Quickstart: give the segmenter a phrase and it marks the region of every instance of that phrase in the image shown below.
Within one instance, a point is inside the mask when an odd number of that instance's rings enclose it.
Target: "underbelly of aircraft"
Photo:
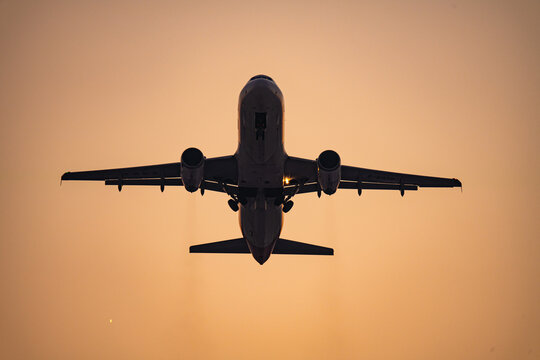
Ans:
[[[264,261],[269,257],[276,242],[280,235],[283,222],[282,209],[281,205],[276,206],[274,203],[274,198],[264,198],[261,191],[256,198],[248,198],[246,204],[240,206],[240,222],[242,233],[248,244],[254,257],[258,260]]]

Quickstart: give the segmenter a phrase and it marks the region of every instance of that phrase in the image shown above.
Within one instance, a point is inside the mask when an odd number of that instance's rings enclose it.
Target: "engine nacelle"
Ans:
[[[181,175],[182,181],[186,190],[190,192],[195,192],[199,188],[204,177],[204,162],[205,158],[200,150],[196,148],[188,148],[182,153],[181,158]]]
[[[341,177],[341,161],[339,155],[334,151],[330,150],[326,150],[321,153],[317,159],[318,175],[318,182],[320,187],[322,191],[328,195],[334,194],[336,191],[339,185]]]

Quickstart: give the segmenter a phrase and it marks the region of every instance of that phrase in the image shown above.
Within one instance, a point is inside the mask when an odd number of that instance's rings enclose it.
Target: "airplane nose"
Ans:
[[[251,252],[256,261],[261,265],[262,265],[267,261],[271,254],[274,246],[275,244],[273,243],[268,246],[264,247],[259,247],[251,245],[250,248],[251,248]]]
[[[254,76],[248,81],[250,81],[258,79],[263,79],[268,80],[272,82],[274,82],[274,80],[270,77],[266,75],[261,74],[259,75]]]

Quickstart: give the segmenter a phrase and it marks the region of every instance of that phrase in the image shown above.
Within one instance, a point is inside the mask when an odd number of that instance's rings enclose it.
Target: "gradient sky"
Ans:
[[[540,7],[538,2],[500,1],[373,1],[294,1],[0,1],[0,222],[0,359],[540,359],[540,148]],[[342,191],[333,196],[299,195],[291,212],[285,215],[282,237],[336,248],[334,257],[274,256],[261,268],[250,255],[189,255],[189,245],[239,237],[238,219],[221,193],[190,194],[181,188],[126,188],[121,193],[100,183],[59,183],[62,172],[174,162],[185,148],[196,145],[208,157],[232,154],[236,150],[238,93],[248,79],[259,72],[273,77],[285,96],[285,148],[290,155],[315,159],[323,149],[336,149],[345,164],[385,170],[459,178],[465,189],[425,189],[400,196],[398,192]]]

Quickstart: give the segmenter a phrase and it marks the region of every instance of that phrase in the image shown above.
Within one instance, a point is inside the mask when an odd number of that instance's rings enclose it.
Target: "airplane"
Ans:
[[[289,212],[293,206],[292,198],[301,193],[333,194],[339,189],[355,189],[360,196],[364,190],[398,190],[402,197],[406,191],[413,191],[421,187],[462,187],[459,179],[424,176],[367,169],[343,165],[337,151],[324,150],[315,160],[289,156],[285,151],[283,139],[284,103],[282,92],[273,79],[265,75],[258,75],[251,78],[240,92],[238,108],[238,126],[239,136],[238,147],[234,155],[206,158],[198,148],[190,147],[183,152],[179,162],[145,166],[88,171],[67,172],[62,175],[61,180],[79,180],[104,181],[106,185],[116,186],[120,192],[124,186],[159,186],[161,191],[170,186],[183,186],[189,193],[199,190],[202,196],[206,190],[221,192],[229,197],[228,204],[233,211],[238,212],[242,237],[235,239],[190,246],[189,253],[250,253],[261,266],[274,254],[334,255],[334,249],[280,238],[283,222],[283,214]]]

